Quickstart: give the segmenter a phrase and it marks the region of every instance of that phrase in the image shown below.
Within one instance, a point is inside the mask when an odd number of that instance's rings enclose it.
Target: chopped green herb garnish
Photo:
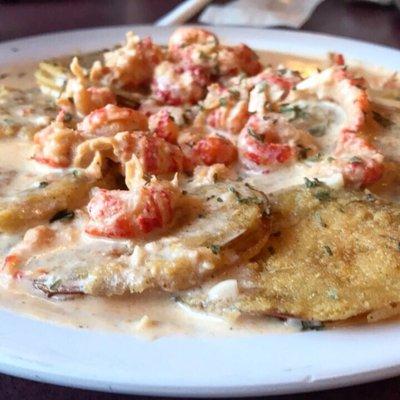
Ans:
[[[375,201],[375,196],[371,193],[367,193],[365,198],[366,198],[367,201],[371,202]]]
[[[360,157],[354,156],[350,159],[350,162],[353,164],[362,164],[363,162],[363,161]]]
[[[225,98],[220,98],[219,101],[220,106],[227,106],[227,99]]]
[[[329,256],[333,256],[333,253],[331,249],[328,245],[324,245],[323,247],[325,251]]]
[[[332,299],[334,300],[338,300],[339,298],[338,294],[336,289],[329,289],[327,292],[327,296]]]
[[[297,119],[304,118],[308,116],[308,114],[305,110],[305,109],[296,104],[295,105],[289,104],[283,104],[280,108],[280,112],[283,113],[290,113],[294,114],[289,118],[289,122]]]
[[[221,197],[217,197],[216,201],[217,199],[217,202],[223,202],[223,199]]]
[[[257,134],[252,127],[248,127],[248,134],[257,140],[257,141],[264,142],[265,136],[261,134]]]
[[[322,154],[320,153],[318,153],[313,156],[306,159],[313,162],[315,162],[320,161],[322,157]]]
[[[323,323],[318,321],[311,321],[303,320],[302,322],[301,320],[302,329],[300,330],[305,331],[313,330],[318,331],[323,330],[325,327]]]
[[[316,198],[321,202],[330,200],[331,198],[330,192],[327,190],[320,190],[316,192],[312,195]]]
[[[200,51],[199,55],[200,59],[205,60],[211,59],[209,58],[211,57],[204,52],[204,51]]]
[[[297,145],[298,149],[298,159],[303,160],[307,158],[308,154],[308,153],[311,149],[312,148],[306,147],[302,146],[304,145],[299,144]]]
[[[315,215],[316,218],[321,227],[326,228],[327,226],[327,225],[322,219],[321,215],[317,212]]]
[[[376,122],[382,126],[382,127],[387,128],[393,125],[393,121],[390,120],[390,119],[375,111],[372,111],[373,118]]]
[[[61,279],[58,279],[54,281],[49,287],[50,291],[57,291],[61,285],[62,283]]]
[[[40,183],[39,181],[38,188],[44,188],[48,186],[49,184],[49,182],[45,181],[41,181]]]
[[[255,196],[253,197],[248,197],[246,198],[241,195],[234,187],[230,186],[229,189],[229,191],[233,193],[239,203],[248,204],[262,204],[262,200]]]
[[[180,302],[182,301],[182,297],[178,295],[173,295],[172,298],[173,301],[176,302]]]
[[[311,180],[306,177],[304,179],[306,188],[313,188],[321,185],[323,183],[316,178],[315,178]]]
[[[326,131],[326,127],[321,125],[317,126],[316,126],[309,129],[310,134],[314,136],[315,137],[321,137],[325,135]]]
[[[210,247],[211,250],[214,255],[215,253],[215,255],[219,254],[220,250],[221,250],[221,246],[213,244]]]
[[[73,219],[75,215],[74,211],[69,210],[65,209],[58,212],[48,221],[51,223],[52,223],[59,220],[71,220]]]
[[[330,156],[327,158],[328,162],[332,162],[335,161],[335,158]]]

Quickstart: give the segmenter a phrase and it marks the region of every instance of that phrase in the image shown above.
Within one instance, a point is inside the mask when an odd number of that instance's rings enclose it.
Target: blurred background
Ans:
[[[177,6],[185,2],[177,0],[0,0],[0,41],[31,35],[54,31],[85,28],[110,25],[153,23]],[[311,8],[316,7],[311,14],[300,27],[291,28],[337,35],[354,38],[385,45],[400,48],[400,0],[351,1],[347,0],[241,0],[234,3],[247,3],[259,8],[262,2],[267,17],[268,12],[280,12],[279,19],[272,21],[272,25],[285,26],[293,26],[290,13],[301,13],[301,8]],[[231,2],[218,0],[209,2],[214,8],[213,12],[208,14],[205,19],[212,22],[229,23],[218,12],[231,13],[225,8],[233,6]],[[198,21],[199,12],[188,20],[192,23]],[[248,20],[244,19],[243,25],[251,25],[252,20],[249,16]],[[276,10],[283,5],[287,7],[288,11]],[[246,12],[251,7],[246,7]]]

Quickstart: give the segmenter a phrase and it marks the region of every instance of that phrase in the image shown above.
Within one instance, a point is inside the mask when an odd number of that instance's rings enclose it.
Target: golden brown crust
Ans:
[[[266,248],[257,258],[256,262],[237,272],[237,276],[241,293],[233,305],[223,305],[228,308],[236,308],[244,313],[293,316],[301,319],[327,321],[341,320],[382,308],[400,300],[400,205],[382,202],[362,192],[333,191],[322,187],[310,189],[299,189],[276,196],[274,210],[274,231]],[[204,294],[201,301],[194,296],[189,297],[192,304],[208,307]],[[214,304],[210,308],[218,311],[218,305]]]

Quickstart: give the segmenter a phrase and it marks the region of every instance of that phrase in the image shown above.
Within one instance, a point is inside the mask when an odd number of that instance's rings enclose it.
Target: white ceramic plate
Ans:
[[[5,373],[31,379],[64,385],[108,391],[140,394],[190,396],[238,396],[292,393],[354,384],[388,377],[400,373],[400,323],[291,334],[254,335],[238,338],[212,338],[166,337],[152,342],[125,335],[85,330],[77,330],[48,324],[0,310],[0,370]],[[255,48],[274,50],[312,56],[322,56],[328,51],[339,51],[352,58],[394,69],[400,67],[400,51],[356,41],[306,33],[284,31],[226,28],[212,29],[226,42],[244,42]],[[40,36],[0,44],[0,70],[9,69],[18,64],[38,61],[47,57],[101,49],[121,41],[126,30],[132,29],[141,36],[150,35],[158,42],[165,42],[172,29],[149,26],[123,27],[67,32]]]

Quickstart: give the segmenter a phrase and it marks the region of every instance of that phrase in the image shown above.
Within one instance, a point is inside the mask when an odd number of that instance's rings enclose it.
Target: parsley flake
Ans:
[[[52,223],[59,220],[72,220],[75,216],[75,215],[74,211],[73,211],[65,209],[56,213],[49,221],[51,223]]]
[[[58,279],[54,281],[49,287],[50,291],[57,291],[61,285],[62,283],[61,279]]]
[[[328,245],[324,245],[323,247],[325,251],[327,254],[327,255],[332,256],[333,256],[333,253],[331,249]]]
[[[302,119],[307,118],[308,114],[305,110],[305,108],[303,108],[296,104],[295,105],[289,104],[283,104],[280,108],[280,112],[282,113],[291,115],[291,116],[288,121],[293,121],[297,119]]]
[[[215,255],[219,254],[220,250],[221,250],[221,246],[213,244],[210,247],[211,250],[214,255],[215,253]]]
[[[312,136],[317,137],[321,137],[325,135],[326,133],[326,127],[322,125],[317,125],[319,126],[315,126],[309,129],[309,132]]]
[[[327,295],[330,299],[334,300],[338,300],[339,298],[338,294],[336,289],[330,289],[327,291]]]
[[[306,177],[304,177],[305,184],[306,188],[313,188],[321,185],[323,183],[316,178],[315,178],[311,180]]]
[[[236,198],[239,203],[248,204],[257,204],[259,205],[263,203],[261,199],[255,196],[251,197],[244,197],[232,186],[231,186],[227,189],[235,195]]]
[[[252,137],[258,141],[262,142],[263,143],[265,138],[264,135],[256,133],[253,128],[249,127],[248,128],[248,134]]]
[[[225,98],[220,98],[219,101],[219,105],[222,106],[227,106],[227,99]]]
[[[326,190],[320,190],[316,192],[312,195],[316,198],[321,202],[328,201],[331,199],[330,191]]]
[[[41,181],[40,183],[39,181],[38,188],[44,188],[48,186],[49,184],[49,182],[45,181]]]
[[[355,164],[363,164],[363,160],[361,158],[357,156],[353,156],[350,160],[350,163]]]

